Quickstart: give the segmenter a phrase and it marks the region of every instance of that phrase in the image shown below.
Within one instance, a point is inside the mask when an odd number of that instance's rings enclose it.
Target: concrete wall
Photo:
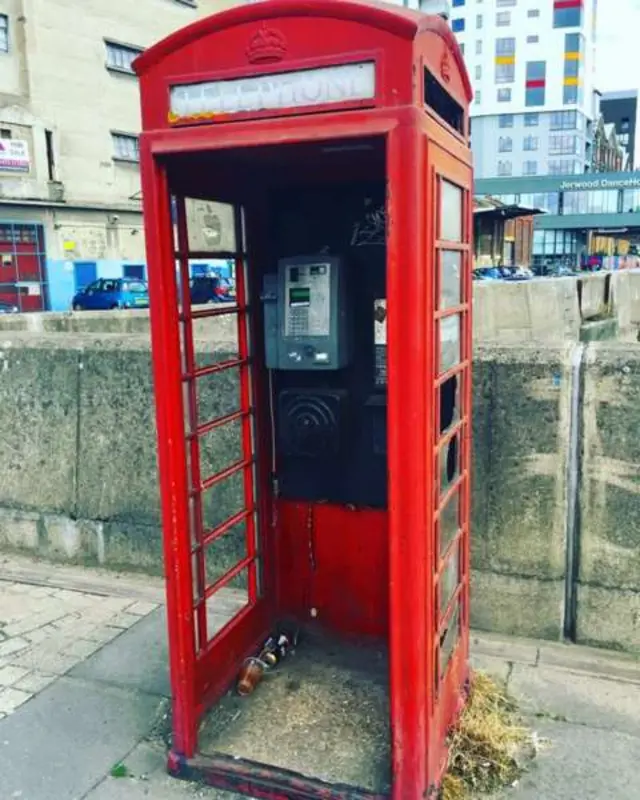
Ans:
[[[0,547],[27,549],[45,557],[161,572],[160,526],[150,352],[146,335],[77,335],[73,337],[17,333],[5,336],[0,348],[0,427],[4,432],[1,445],[3,466],[0,482]],[[238,406],[237,382],[227,375],[204,382],[201,404],[201,417],[208,419]],[[206,476],[238,459],[239,431],[226,428],[211,439],[200,468]],[[231,481],[208,493],[204,521],[208,527],[239,509],[239,483]],[[216,331],[220,344],[215,352],[198,341],[200,362],[232,356],[234,345]]]
[[[522,343],[578,341],[581,320],[576,278],[560,278],[555,279],[540,279],[523,282],[479,282],[474,284],[474,339],[481,342]]]
[[[604,324],[609,336],[617,336],[628,340],[637,338],[640,327],[640,271],[623,270],[619,272],[588,275],[555,279],[539,279],[518,283],[488,281],[474,284],[474,337],[477,342],[516,343],[559,343],[565,341],[579,341],[590,327]]]
[[[621,271],[613,274],[611,287],[612,301],[615,316],[618,322],[620,333],[627,338],[637,338],[640,327],[640,271]]]
[[[638,433],[640,421],[640,347],[617,343],[601,343],[588,348],[584,373],[582,436],[582,478],[580,496],[580,547],[576,575],[576,587],[579,612],[577,619],[577,637],[579,641],[640,652],[640,437]]]
[[[577,640],[640,653],[640,455],[637,433],[640,398],[640,344],[479,345],[475,354],[472,572],[472,624],[479,629],[557,639],[569,631]],[[4,331],[0,336],[0,418],[3,467],[0,482],[0,549],[25,550],[52,560],[75,561],[159,573],[162,568],[149,343],[144,313],[28,316],[48,323],[43,331]],[[209,321],[196,331],[200,363],[230,356],[235,347],[229,320]],[[203,418],[235,407],[238,387],[231,375],[220,383],[218,376],[203,384]],[[203,472],[208,474],[234,461],[238,454],[237,430],[229,429],[207,442]],[[240,485],[231,483],[210,495],[204,512],[208,526],[240,509]],[[236,559],[242,539],[242,531],[230,537],[216,557],[222,569]],[[97,334],[95,327],[109,322],[117,332]],[[575,482],[566,482],[573,457]]]
[[[549,638],[559,638],[563,628],[563,610],[565,587],[565,534],[567,502],[565,477],[569,446],[569,411],[571,376],[571,350],[562,345],[544,347],[525,346],[480,348],[475,355],[473,435],[474,439],[472,556],[473,580],[472,625],[482,629]]]

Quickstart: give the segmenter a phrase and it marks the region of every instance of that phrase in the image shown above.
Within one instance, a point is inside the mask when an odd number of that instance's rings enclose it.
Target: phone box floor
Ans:
[[[199,738],[201,756],[221,754],[281,768],[321,781],[358,787],[376,793],[386,793],[390,787],[390,744],[387,654],[385,650],[368,644],[356,646],[322,636],[307,633],[292,652],[270,673],[266,675],[251,696],[243,698],[230,691],[202,722]]]

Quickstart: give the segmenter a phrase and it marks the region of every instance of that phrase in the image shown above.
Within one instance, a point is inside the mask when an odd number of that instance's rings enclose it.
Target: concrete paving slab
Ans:
[[[115,763],[123,759],[146,734],[157,712],[159,698],[114,687],[101,686],[67,678],[62,678],[0,722],[0,773],[3,798],[19,798],[23,800],[78,800],[101,781]]]
[[[72,669],[69,675],[87,680],[128,688],[156,695],[169,696],[170,691],[166,629],[166,621],[164,609],[160,608],[138,622],[114,641],[105,645],[102,649]]]
[[[52,569],[51,563],[41,562],[25,556],[2,553],[0,557],[0,581],[23,587],[23,591],[33,593],[33,589],[29,588],[30,583],[42,594],[59,588],[89,593],[94,595],[117,596],[159,604],[164,602],[165,595],[164,582],[162,578],[147,575],[131,573],[119,573],[112,570],[58,564]]]
[[[640,686],[633,683],[620,682],[547,667],[533,668],[515,664],[509,683],[509,691],[518,701],[523,712],[551,717],[607,730],[615,730],[640,737]]]
[[[548,665],[561,667],[594,675],[600,675],[605,674],[609,677],[632,682],[640,683],[640,658],[629,655],[588,647],[557,643],[542,643],[539,650],[540,655],[538,663],[542,666]]]
[[[242,796],[171,778],[165,771],[166,751],[158,745],[143,741],[122,761],[128,776],[124,778],[115,778],[108,776],[82,800],[152,800],[191,800],[196,797],[205,800],[240,800]]]
[[[538,727],[539,733],[550,741],[516,787],[499,794],[499,800],[628,800],[638,797],[638,764],[640,760],[640,739],[623,733],[605,731],[584,726],[546,721]]]
[[[483,672],[503,685],[506,685],[508,677],[510,673],[510,665],[502,659],[476,652],[472,652],[470,660],[472,668],[476,671]]]
[[[471,631],[470,644],[472,652],[515,663],[520,663],[532,666],[536,665],[539,659],[539,642],[535,640],[505,636],[486,632]]]

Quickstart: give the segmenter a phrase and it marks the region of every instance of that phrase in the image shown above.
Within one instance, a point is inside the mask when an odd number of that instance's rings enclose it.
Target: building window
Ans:
[[[546,61],[529,61],[526,66],[526,78],[527,82],[534,81],[544,81],[546,78]]]
[[[482,40],[476,40],[476,44],[475,49],[476,55],[481,55],[482,53]]]
[[[582,24],[583,11],[582,4],[571,7],[564,7],[554,8],[553,24],[554,28],[580,27]]]
[[[577,111],[556,111],[551,113],[550,118],[550,130],[577,130]]]
[[[535,127],[539,126],[539,113],[526,113],[524,116],[524,121],[525,127]]]
[[[622,118],[621,122],[620,123],[620,129],[621,133],[626,133],[630,131],[630,122],[629,118]]]
[[[584,37],[578,33],[569,33],[565,35],[565,53],[582,53],[584,46]]]
[[[52,182],[56,180],[56,171],[55,152],[53,136],[53,132],[50,130],[45,130],[45,139],[48,170],[48,179]]]
[[[12,133],[11,129],[5,128],[1,128],[0,131],[0,139],[4,140],[8,140],[12,139]]]
[[[498,89],[497,94],[497,102],[510,102],[512,95],[512,90],[509,88],[501,88],[503,89]]]
[[[528,35],[526,41],[530,44],[539,43],[539,36],[537,35]]]
[[[483,16],[479,13],[476,17],[476,29],[482,29],[483,27]]]
[[[517,3],[517,0],[496,0],[496,5],[498,8],[515,7]]]
[[[481,80],[482,76],[482,69],[481,65],[476,65],[475,70],[475,79],[477,80]]]
[[[106,65],[108,69],[129,74],[135,74],[131,63],[143,52],[142,48],[119,44],[114,42],[106,41],[107,60]]]
[[[500,114],[499,117],[499,128],[513,128],[514,124],[514,114]]]
[[[474,101],[477,106],[481,103],[481,92],[478,88],[475,91]]]
[[[464,18],[458,18],[453,20],[451,25],[453,33],[459,33],[465,31],[465,22]]]
[[[523,175],[527,176],[536,175],[538,171],[538,161],[525,161],[523,168]]]
[[[135,135],[118,133],[112,133],[113,144],[114,148],[114,159],[119,161],[140,162],[139,138]]]
[[[527,63],[526,68],[526,80],[525,105],[529,107],[544,105],[545,101],[546,61],[532,61]]]
[[[576,105],[578,101],[578,85],[570,85],[568,86],[564,86],[563,97],[563,103],[566,105]]]
[[[556,175],[565,175],[576,174],[580,172],[579,163],[569,159],[558,159],[549,161],[549,174]]]
[[[507,177],[512,175],[512,161],[498,161],[497,169],[498,173],[498,176],[503,177]]]
[[[530,18],[538,18],[540,15],[540,10],[538,9],[529,9],[527,12],[527,17]]]
[[[578,59],[573,59],[565,58],[564,78],[576,78],[579,76],[580,62]]]
[[[461,7],[465,5],[466,0],[452,0],[452,7]]]
[[[510,26],[511,22],[511,12],[507,11],[508,12],[498,12],[496,15],[496,26],[501,27]]]
[[[5,14],[0,14],[0,52],[9,52],[9,17]]]
[[[528,107],[544,106],[545,102],[545,86],[541,87],[535,87],[531,88],[527,87],[525,98],[525,105]]]
[[[496,63],[495,80],[495,84],[513,83],[515,79],[515,63],[504,63],[506,64]]]
[[[498,152],[513,152],[513,141],[511,137],[499,137],[498,148]]]
[[[549,138],[549,153],[552,155],[573,155],[579,153],[579,141],[577,136],[573,135],[552,134]]]
[[[524,151],[534,151],[538,150],[539,144],[539,137],[530,135],[524,138],[523,143],[523,147]]]
[[[515,55],[516,41],[515,37],[504,37],[502,38],[497,38],[495,45],[495,56],[511,56]]]
[[[626,213],[640,213],[640,192],[637,190],[624,190],[623,192],[622,211]]]

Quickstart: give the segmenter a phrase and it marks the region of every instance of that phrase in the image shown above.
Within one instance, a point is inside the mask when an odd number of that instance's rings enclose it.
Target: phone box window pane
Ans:
[[[443,180],[441,186],[441,225],[440,238],[447,241],[458,242],[462,241],[462,220],[463,216],[462,211],[462,190],[458,187],[448,182]]]
[[[458,251],[442,250],[440,256],[441,269],[440,276],[440,308],[443,309],[455,307],[461,304],[461,283],[462,261],[462,253]]]
[[[447,371],[458,364],[461,358],[461,348],[460,344],[461,322],[460,315],[455,315],[441,319],[439,324],[440,346],[440,372],[442,373]]]

